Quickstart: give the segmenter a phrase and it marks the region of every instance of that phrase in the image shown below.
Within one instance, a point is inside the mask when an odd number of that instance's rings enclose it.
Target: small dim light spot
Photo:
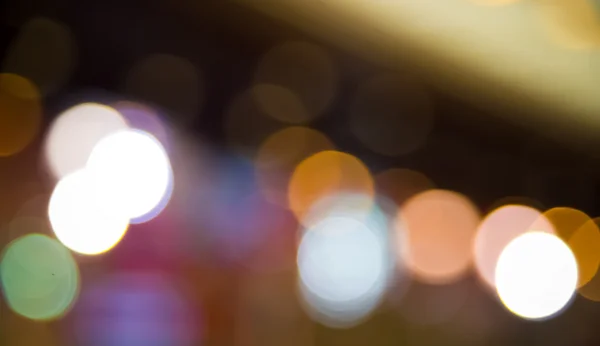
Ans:
[[[108,251],[118,243],[124,235],[129,225],[129,219],[118,207],[118,196],[107,199],[105,194],[97,194],[94,182],[84,169],[70,174],[61,179],[54,188],[48,207],[49,220],[56,236],[65,246],[78,253],[89,255],[94,255]]]
[[[204,88],[202,76],[194,64],[184,58],[167,54],[152,54],[137,62],[132,68],[127,75],[124,87],[127,94],[147,102],[151,102],[169,111],[176,122],[187,125],[195,120],[204,102]]]
[[[79,287],[79,272],[76,264],[69,251],[56,241],[46,236],[38,234],[31,234],[20,238],[10,243],[4,252],[0,266],[0,276],[5,297],[11,309],[22,316],[35,320],[49,320],[61,317],[67,312],[77,298]]]
[[[305,217],[315,203],[329,196],[351,193],[360,194],[374,198],[374,184],[370,172],[362,162],[350,154],[330,150],[321,152],[311,156],[302,161],[296,168],[290,181],[288,192],[289,207],[293,211],[300,223],[304,222]],[[372,205],[364,205],[367,211]]]
[[[522,205],[506,205],[492,211],[483,219],[478,228],[474,243],[474,255],[475,265],[480,278],[491,288],[495,290],[496,288],[494,276],[496,264],[501,253],[507,244],[520,235],[530,231],[539,231],[554,234],[554,228],[550,222],[543,216],[541,212],[533,208]]]
[[[173,176],[169,159],[162,145],[152,136],[145,132],[137,130],[125,130],[109,135],[98,142],[90,155],[86,168],[94,184],[96,194],[105,196],[104,200],[111,200],[115,207],[120,209],[131,219],[140,218],[154,210],[165,198],[169,198]]]
[[[256,175],[260,185],[261,191],[267,200],[278,205],[288,207],[287,190],[290,179],[296,166],[303,160],[319,152],[334,149],[334,144],[323,134],[315,130],[303,127],[289,127],[275,133],[268,137],[259,149],[255,162],[256,171]]]
[[[258,65],[255,77],[256,84],[261,85],[279,86],[280,88],[269,87],[269,93],[264,94],[260,101],[261,106],[266,110],[268,114],[279,120],[295,124],[305,123],[323,114],[329,106],[337,90],[338,77],[331,59],[327,52],[318,46],[305,42],[287,42],[275,47],[265,54]]]
[[[70,30],[64,24],[48,18],[38,17],[26,22],[20,29],[18,35],[9,47],[2,67],[2,71],[14,73],[24,76],[32,81],[41,91],[44,96],[57,91],[67,80],[74,66],[75,61],[75,44]]]
[[[429,190],[409,199],[400,209],[396,227],[396,231],[402,235],[406,232],[406,236],[397,237],[402,242],[397,245],[399,255],[413,273],[418,281],[431,284],[447,284],[458,280],[470,269],[472,262],[471,247],[479,220],[479,212],[468,198],[455,192],[444,190]]]
[[[68,174],[84,168],[95,145],[103,138],[114,132],[128,128],[126,120],[114,109],[104,105],[93,103],[83,103],[65,111],[54,121],[47,135],[45,146],[45,158],[52,174],[58,179]]]
[[[368,148],[376,153],[388,156],[398,156],[410,153],[414,151],[424,144],[433,126],[433,107],[429,95],[423,87],[411,81],[385,75],[373,78],[359,88],[350,106],[350,128],[353,134]]]
[[[267,84],[257,84],[252,89],[253,93],[258,103],[267,114],[275,119],[286,123],[295,124],[302,124],[307,122],[310,118],[308,113],[299,97],[290,90],[282,86]]]
[[[27,79],[15,74],[1,73],[0,78],[0,156],[10,156],[20,152],[31,143],[37,134],[41,125],[42,109],[40,96],[37,87]]]
[[[574,255],[566,244],[555,235],[542,232],[528,232],[517,237],[506,246],[499,257],[496,269],[495,278],[498,294],[506,308],[516,315],[526,319],[538,320],[551,317],[563,310],[573,297],[576,287],[578,278],[577,265]]]

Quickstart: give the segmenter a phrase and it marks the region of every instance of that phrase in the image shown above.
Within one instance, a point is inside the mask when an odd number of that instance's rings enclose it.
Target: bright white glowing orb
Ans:
[[[53,123],[47,135],[45,146],[45,155],[46,161],[53,175],[58,179],[68,174],[85,167],[90,154],[97,143],[106,136],[117,131],[129,128],[126,121],[115,109],[104,105],[92,103],[85,103],[73,107],[62,113]]]
[[[571,300],[576,289],[578,275],[576,259],[568,246],[556,236],[548,233],[538,232],[528,232],[516,238],[505,247],[500,256],[496,268],[495,279],[498,295],[508,310],[525,319],[543,319],[554,315],[561,311]]]
[[[385,243],[380,235],[369,229],[365,223],[351,218],[337,216],[324,219],[304,233],[298,251],[297,264],[298,264],[301,294],[309,313],[320,322],[333,327],[348,327],[354,325],[374,310],[387,286],[389,271],[389,258]]]
[[[154,214],[155,208],[165,205],[164,199],[170,197],[170,188],[172,188],[172,173],[169,159],[164,149],[158,140],[148,133],[138,130],[127,130],[117,132],[106,137],[99,142],[92,151],[86,167],[94,181],[98,195],[105,195],[107,199],[112,199],[114,204],[128,215],[131,219],[142,218],[150,213]]]
[[[124,235],[129,225],[129,218],[115,207],[114,199],[104,199],[105,195],[98,195],[91,179],[85,170],[80,170],[66,176],[59,181],[54,190],[50,199],[48,210],[50,223],[57,238],[67,247],[76,252],[88,255],[98,254],[107,251],[116,245]]]

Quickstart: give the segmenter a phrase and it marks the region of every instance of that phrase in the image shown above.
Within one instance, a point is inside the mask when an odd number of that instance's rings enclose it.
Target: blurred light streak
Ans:
[[[42,120],[42,108],[41,99],[38,88],[29,80],[19,75],[8,73],[0,73],[0,157],[9,156],[19,153],[29,145],[34,139],[40,128]]]
[[[408,169],[392,168],[376,174],[374,178],[378,193],[387,196],[398,205],[400,206],[411,197],[427,190],[433,189],[435,186],[433,182],[426,176],[420,172]]]
[[[472,265],[472,244],[480,218],[478,210],[467,197],[451,191],[443,190],[429,190],[413,197],[406,202],[400,209],[396,227],[397,232],[406,232],[406,237],[398,237],[403,242],[396,245],[398,254],[415,276],[416,280],[431,284],[444,284],[452,282],[465,275]]]
[[[75,319],[71,331],[78,343],[93,346],[183,346],[194,345],[201,341],[203,326],[197,309],[186,302],[184,285],[178,284],[170,277],[163,274],[151,272],[124,272],[111,275],[90,283],[82,292],[80,301],[73,313]]]
[[[403,65],[421,73],[428,82],[447,92],[489,108],[502,108],[501,116],[582,149],[595,150],[599,122],[596,116],[600,111],[600,100],[597,96],[597,81],[595,77],[600,70],[599,64],[590,64],[590,55],[567,50],[546,40],[537,20],[532,20],[531,1],[521,1],[504,7],[475,6],[470,1],[460,0],[430,1],[396,1],[342,0],[308,1],[301,0],[267,1],[237,0],[276,18],[286,21],[319,37],[357,54],[366,59],[400,70]],[[573,113],[578,118],[573,122]]]
[[[120,196],[98,195],[94,180],[89,177],[87,171],[81,170],[70,174],[61,179],[54,188],[48,207],[49,220],[56,237],[66,246],[76,252],[88,255],[93,255],[108,251],[118,243],[126,232],[129,225],[129,218],[118,208],[119,202],[114,200]]]
[[[388,156],[398,156],[407,154],[416,150],[425,142],[433,126],[433,115],[434,111],[431,99],[424,88],[409,79],[385,75],[381,75],[372,78],[358,89],[350,106],[350,127],[355,136],[367,147],[374,152]]]
[[[69,252],[58,242],[46,236],[38,234],[30,234],[11,242],[4,251],[0,265],[0,274],[4,294],[10,308],[16,313],[33,320],[47,320],[59,318],[66,314],[78,296],[79,284],[79,273],[77,265]]]
[[[305,42],[287,42],[273,48],[264,55],[257,68],[255,80],[258,85],[255,94],[260,105],[268,115],[276,119],[287,123],[296,124],[306,123],[325,112],[336,94],[338,78],[333,62],[326,52],[318,46]]]
[[[512,204],[514,205],[504,205],[490,212],[481,222],[477,230],[477,234],[474,240],[474,257],[476,269],[480,279],[491,288],[495,291],[496,287],[495,281],[495,270],[498,259],[504,248],[514,239],[527,232],[534,231],[544,232],[554,234],[555,232],[553,225],[538,210],[528,206]]]
[[[267,200],[281,206],[288,207],[287,191],[291,177],[296,166],[305,159],[319,152],[334,149],[334,145],[329,138],[320,132],[309,128],[296,126],[286,128],[269,136],[261,146],[255,159],[256,175],[260,185],[261,191]]]
[[[322,151],[305,159],[296,167],[289,184],[288,194],[289,206],[296,216],[300,223],[306,224],[306,217],[317,202],[326,200],[327,197],[343,194],[354,194],[370,196],[374,199],[374,185],[372,177],[367,167],[357,158],[349,154],[336,151]],[[363,210],[370,210],[372,202],[363,205]]]
[[[563,47],[571,49],[592,49],[600,46],[600,16],[593,0],[572,0],[568,1],[554,0],[535,0],[533,3],[533,8],[539,20],[551,39]]]
[[[16,39],[10,44],[4,61],[2,65],[2,71],[18,74],[27,78],[37,86],[44,96],[55,92],[67,82],[74,67],[76,58],[76,47],[73,36],[68,27],[55,20],[42,17],[38,17],[29,20],[23,24]]]
[[[325,325],[338,328],[346,328],[356,325],[368,317],[379,304],[390,284],[393,274],[394,262],[389,239],[389,223],[379,209],[374,207],[372,216],[362,219],[347,215],[333,213],[311,226],[303,233],[298,250],[297,262],[299,273],[299,294],[304,307],[312,318]]]
[[[520,1],[522,0],[465,0],[471,2],[477,5],[492,6],[500,6],[509,5]]]
[[[555,235],[542,232],[528,232],[517,237],[506,246],[500,256],[496,267],[495,278],[498,294],[506,308],[516,315],[522,318],[536,320],[548,318],[561,312],[572,299],[576,289],[578,278],[577,263],[575,257],[567,245]]]
[[[47,134],[45,146],[45,159],[54,177],[58,179],[85,167],[90,154],[97,143],[105,137],[113,133],[127,128],[126,120],[114,108],[94,103],[83,103],[70,108],[59,115],[52,124]]]
[[[177,123],[187,125],[195,121],[204,103],[204,84],[200,71],[189,61],[183,58],[167,54],[154,54],[146,57],[136,63],[127,74],[124,88],[126,94],[154,104],[167,110]]]
[[[87,162],[86,169],[92,180],[95,188],[95,193],[104,199],[112,201],[116,208],[122,210],[135,224],[147,221],[158,215],[167,204],[170,198],[173,187],[173,174],[169,159],[164,149],[158,140],[147,132],[136,130],[125,130],[113,133],[100,140],[93,149]]]

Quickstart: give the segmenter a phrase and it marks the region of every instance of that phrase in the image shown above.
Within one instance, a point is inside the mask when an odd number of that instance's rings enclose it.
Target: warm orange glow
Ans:
[[[551,37],[556,42],[567,48],[576,49],[587,49],[600,46],[600,19],[594,6],[590,0],[571,0],[567,1],[549,0],[536,0],[534,6],[543,26]]]
[[[408,169],[400,169],[394,168],[378,173],[375,177],[375,181],[378,193],[387,196],[398,205],[402,205],[407,200],[411,197],[427,190],[433,189],[435,186],[433,182],[422,173]]]
[[[578,293],[582,296],[591,301],[600,302],[600,275],[597,270],[595,274],[586,284],[578,288]],[[589,238],[595,240],[590,240],[591,243],[588,247],[586,244],[586,248],[591,249],[593,245],[596,250],[596,257],[599,248],[595,241],[596,235],[591,236],[594,226],[586,223],[587,227],[586,233]],[[576,248],[575,238],[579,238],[576,234],[569,243],[570,246]],[[591,221],[595,224],[596,228],[600,224],[600,218],[596,218]],[[589,253],[591,258],[595,254]],[[581,238],[584,238],[582,234]],[[585,239],[581,239],[582,242]]]
[[[319,201],[338,194],[353,193],[369,196],[374,196],[374,184],[369,171],[363,163],[355,157],[349,154],[336,151],[323,151],[312,156],[301,162],[295,170],[290,181],[288,193],[289,206],[300,222],[305,222],[304,217],[314,204]]]
[[[15,74],[0,74],[0,156],[8,156],[19,153],[34,139],[40,128],[42,112],[40,96],[37,87],[27,79]]]
[[[405,251],[397,251],[405,256],[406,264],[419,281],[434,284],[441,284],[455,281],[467,272],[471,264],[472,256],[471,247],[479,220],[479,214],[475,206],[464,196],[454,192],[443,190],[431,190],[422,193],[408,200],[401,209],[397,225],[398,232],[405,228],[406,236],[399,238],[399,244]]]
[[[334,149],[334,144],[323,134],[315,130],[304,127],[290,127],[273,134],[264,142],[259,150],[255,163],[258,180],[260,184],[261,190],[266,199],[273,203],[288,207],[287,190],[290,179],[297,165],[305,159],[319,152]]]
[[[586,214],[579,210],[567,207],[556,207],[548,210],[543,213],[543,216],[552,223],[556,232],[556,235],[560,237],[563,241],[568,242],[569,240],[586,222],[590,221],[590,219]]]
[[[591,281],[596,274],[600,263],[600,231],[597,224],[592,220],[588,220],[584,225],[579,228],[567,242],[573,253],[577,261],[579,274],[578,283],[578,287],[581,287]]]

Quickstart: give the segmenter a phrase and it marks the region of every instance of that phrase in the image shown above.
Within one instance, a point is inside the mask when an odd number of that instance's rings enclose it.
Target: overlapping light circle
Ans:
[[[124,130],[109,135],[98,142],[91,153],[86,167],[95,188],[94,193],[107,200],[111,199],[115,209],[121,210],[131,219],[144,218],[148,213],[152,213],[168,197],[172,188],[172,173],[169,159],[162,145],[152,136],[145,132],[137,130]]]
[[[66,246],[76,252],[88,255],[94,255],[107,251],[117,244],[124,235],[129,225],[129,217],[115,205],[119,199],[119,195],[98,194],[94,181],[86,170],[79,170],[64,177],[56,185],[49,202],[48,211],[50,221],[53,230],[58,239]]]
[[[577,263],[573,254],[567,245],[555,235],[542,232],[528,232],[517,237],[506,246],[499,257],[496,268],[495,279],[498,295],[508,310],[521,317],[534,320],[547,318],[558,313],[569,303],[575,292],[578,279]]]
[[[352,326],[365,319],[377,306],[390,281],[393,267],[393,260],[389,250],[387,222],[382,219],[376,208],[372,217],[358,218],[340,208],[327,217],[322,218],[306,230],[302,237],[299,247],[297,261],[299,272],[299,292],[309,314],[325,325],[341,328]]]
[[[75,106],[62,113],[53,123],[46,138],[45,153],[46,160],[52,174],[58,179],[85,167],[90,154],[98,142],[105,137],[117,131],[128,129],[127,121],[114,109],[104,105],[93,103],[84,103]]]

